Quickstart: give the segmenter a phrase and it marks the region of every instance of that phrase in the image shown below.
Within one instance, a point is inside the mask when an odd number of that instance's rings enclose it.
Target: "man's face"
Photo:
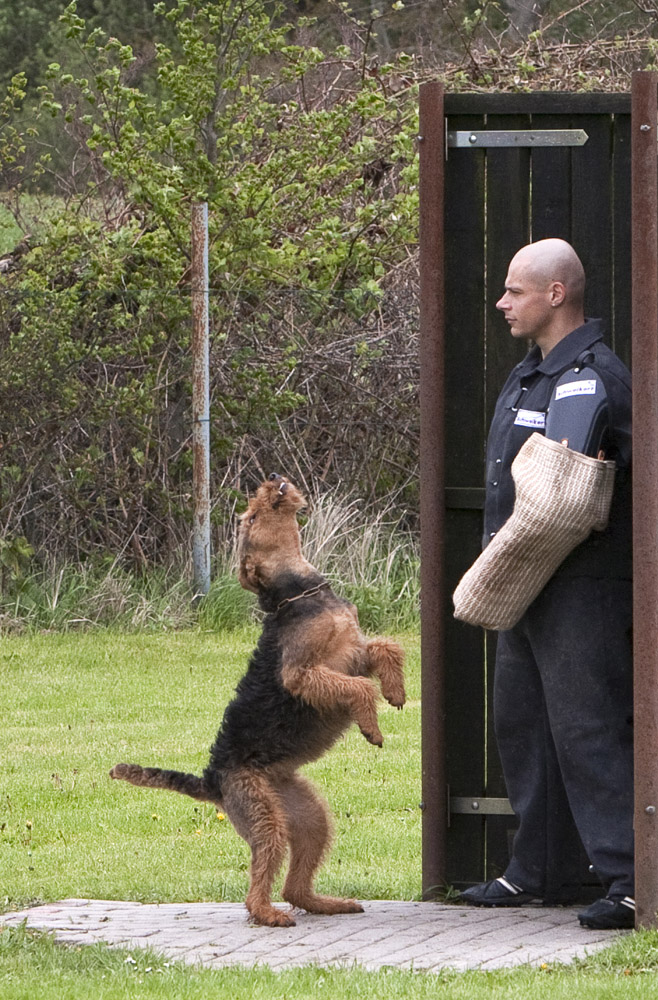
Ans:
[[[510,265],[505,284],[505,292],[495,307],[503,312],[513,337],[522,339],[541,340],[541,336],[552,320],[553,304],[553,282],[543,287],[529,276],[526,268],[514,258]]]

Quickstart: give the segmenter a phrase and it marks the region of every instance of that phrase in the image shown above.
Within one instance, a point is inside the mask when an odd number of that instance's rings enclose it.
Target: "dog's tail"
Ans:
[[[383,695],[390,704],[398,708],[402,707],[405,702],[404,677],[403,673],[404,659],[404,652],[401,646],[392,639],[384,638],[377,638],[367,641],[367,652],[370,673],[379,679]]]
[[[195,799],[221,804],[221,797],[217,789],[209,789],[201,778],[193,774],[155,768],[144,768],[135,764],[118,763],[110,770],[110,778],[124,780],[138,786],[168,790],[187,795]]]

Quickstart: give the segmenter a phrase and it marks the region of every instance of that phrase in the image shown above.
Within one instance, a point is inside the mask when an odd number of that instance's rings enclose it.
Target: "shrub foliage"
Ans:
[[[91,23],[71,3],[57,31],[41,40],[38,54],[62,50],[47,72],[21,49],[16,63],[34,75],[16,74],[0,102],[0,201],[15,219],[16,247],[0,264],[0,565],[3,581],[19,576],[36,551],[41,560],[146,567],[170,563],[186,544],[191,518],[190,208],[199,199],[209,203],[210,237],[212,495],[216,550],[228,536],[224,526],[245,491],[271,470],[287,472],[310,493],[333,487],[342,498],[384,499],[404,527],[414,526],[417,441],[416,91],[419,78],[441,73],[449,90],[628,89],[631,69],[656,66],[656,4],[540,3],[537,31],[510,30],[516,3],[443,3],[438,21],[432,7],[397,1],[361,23],[344,5],[318,1],[321,25],[304,18],[291,0],[169,0],[140,8],[79,0]],[[104,17],[121,40],[94,26]],[[414,59],[398,51],[409,40]],[[40,81],[38,107],[30,103]],[[0,31],[15,31],[5,17]]]
[[[25,113],[25,78],[15,76],[1,109],[0,165],[6,190],[20,207],[35,180],[67,195],[50,203],[48,222],[6,261],[0,284],[0,516],[6,538],[27,538],[35,549],[78,561],[117,553],[143,567],[169,560],[187,535],[190,521],[190,206],[207,200],[210,220],[211,422],[214,514],[223,521],[236,496],[275,466],[303,483],[340,481],[343,490],[373,493],[406,487],[413,470],[415,358],[410,344],[414,316],[401,316],[395,288],[405,286],[418,206],[414,169],[415,82],[404,77],[405,60],[372,69],[365,59],[359,25],[348,18],[349,41],[327,54],[309,43],[309,26],[302,20],[293,28],[263,0],[177,0],[174,6],[156,5],[174,41],[157,45],[155,75],[136,83],[132,48],[87,27],[72,3],[61,20],[77,48],[75,73],[53,63],[35,117]],[[55,118],[63,145],[75,150],[66,173],[55,149],[39,149],[39,129]],[[398,432],[398,448],[380,433],[382,418]]]

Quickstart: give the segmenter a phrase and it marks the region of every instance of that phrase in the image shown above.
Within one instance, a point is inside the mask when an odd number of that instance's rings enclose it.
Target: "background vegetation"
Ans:
[[[39,566],[23,550],[26,542],[0,547],[5,583],[0,599],[0,629],[6,633],[111,629],[131,632],[171,630],[195,626],[202,630],[239,628],[261,618],[255,597],[240,587],[235,574],[232,540],[228,528],[219,548],[210,592],[197,608],[191,605],[189,583],[174,564],[138,573],[125,566],[117,556],[76,566],[46,557]],[[373,503],[369,509],[354,501],[341,503],[331,496],[317,495],[302,534],[305,554],[333,583],[339,592],[357,604],[362,627],[373,632],[392,632],[419,627],[419,555],[416,535],[392,519],[391,511]]]
[[[417,184],[415,147],[417,88],[422,78],[441,74],[450,89],[628,89],[630,70],[655,65],[658,10],[655,3],[537,2],[530,25],[520,3],[397,1],[381,10],[362,0],[351,9],[328,0],[276,3],[259,0],[171,0],[161,3],[46,0],[38,6],[0,0],[0,44],[13,55],[0,72],[6,94],[0,101],[0,395],[0,557],[3,622],[12,624],[85,581],[167,570],[185,562],[191,518],[189,205],[199,198],[210,204],[211,406],[213,530],[220,571],[227,563],[233,515],[251,486],[274,469],[288,473],[316,500],[329,497],[340,510],[362,500],[361,523],[368,524],[375,509],[408,540],[417,528]],[[86,610],[67,619],[94,620]]]

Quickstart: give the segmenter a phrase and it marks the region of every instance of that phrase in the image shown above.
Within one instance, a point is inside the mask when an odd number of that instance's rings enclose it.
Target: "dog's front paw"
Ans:
[[[390,689],[382,692],[386,701],[392,706],[399,710],[403,707],[406,701],[406,696],[404,688],[401,686],[398,688]]]
[[[373,731],[360,726],[361,732],[368,742],[381,748],[383,745],[383,737],[381,732],[376,726]]]

